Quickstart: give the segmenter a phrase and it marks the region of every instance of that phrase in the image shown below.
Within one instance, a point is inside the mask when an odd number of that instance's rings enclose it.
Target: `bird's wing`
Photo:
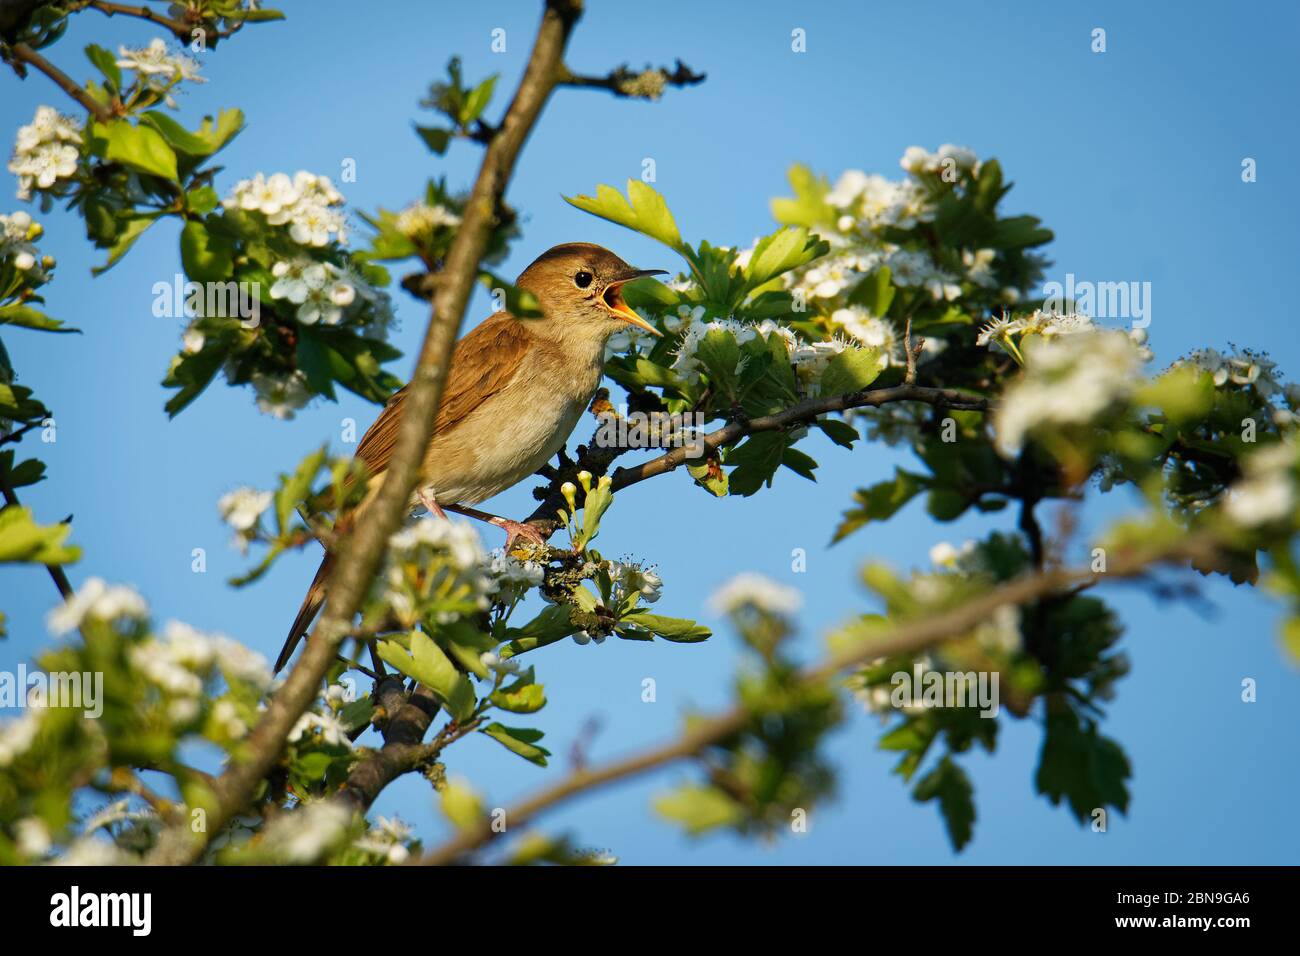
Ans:
[[[505,387],[518,371],[529,344],[530,335],[523,322],[503,311],[488,318],[459,341],[453,354],[450,373],[442,397],[435,429],[435,435],[446,435],[462,423],[477,406]],[[380,474],[388,467],[395,445],[407,392],[406,385],[392,396],[379,416],[362,437],[355,456],[365,463],[372,477]]]

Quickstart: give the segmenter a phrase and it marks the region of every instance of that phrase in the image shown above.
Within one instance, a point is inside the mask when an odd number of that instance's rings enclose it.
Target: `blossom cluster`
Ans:
[[[25,284],[34,287],[44,283],[48,278],[48,273],[56,265],[52,256],[42,256],[33,241],[43,234],[43,228],[25,211],[19,210],[7,215],[0,214],[0,268],[6,263],[12,264],[13,268],[24,275]]]
[[[953,302],[961,296],[963,281],[994,292],[1008,304],[1019,300],[1019,290],[1009,287],[998,290],[993,270],[997,252],[989,248],[962,250],[960,273],[938,261],[927,247],[911,248],[896,242],[898,230],[909,231],[935,220],[943,191],[933,182],[936,176],[946,184],[979,174],[980,161],[969,149],[946,144],[933,154],[917,146],[909,147],[899,163],[909,176],[899,181],[857,170],[846,170],[823,197],[834,219],[818,229],[818,234],[832,245],[832,252],[785,276],[783,280],[791,293],[833,311],[837,298],[849,294],[862,279],[882,268],[889,268],[893,283],[899,287],[924,289],[935,302]]]
[[[346,242],[347,228],[343,213],[337,208],[343,204],[344,199],[327,177],[300,170],[291,178],[281,171],[268,176],[259,172],[253,178],[239,181],[223,203],[226,209],[260,213],[272,226],[288,226],[287,232],[294,242],[305,247],[324,247],[333,237],[341,243]]]
[[[1037,335],[1022,343],[1026,374],[1006,388],[994,417],[995,447],[1007,458],[1017,455],[1028,435],[1033,431],[1089,423],[1105,409],[1128,398],[1143,381],[1139,371],[1150,354],[1128,334],[1117,330],[1073,330],[1079,334]]]
[[[373,287],[354,269],[302,255],[288,260],[277,261],[271,269],[275,280],[269,291],[273,299],[284,300],[296,307],[295,318],[303,324],[337,325],[347,320],[355,319],[371,324],[382,335],[391,319],[391,304],[387,294]]]
[[[18,198],[25,201],[32,199],[33,190],[49,190],[61,179],[69,178],[76,174],[82,141],[81,131],[76,121],[61,114],[52,107],[42,105],[37,108],[32,123],[19,127],[12,156],[7,169],[18,177]]]
[[[1229,489],[1223,508],[1229,518],[1241,525],[1251,528],[1294,519],[1298,500],[1296,468],[1297,462],[1297,450],[1293,441],[1286,440],[1270,444],[1242,460],[1243,477]]]
[[[183,80],[200,84],[207,81],[199,75],[199,64],[195,59],[183,53],[170,51],[167,42],[161,38],[154,38],[147,47],[137,48],[119,47],[119,58],[115,64],[120,68],[136,72],[140,87],[157,95],[170,107],[175,108],[177,104],[171,94],[172,89]]]
[[[492,596],[501,586],[488,574],[492,564],[475,529],[466,522],[425,517],[396,532],[390,539],[389,563],[381,576],[383,605],[406,626],[414,626],[429,609],[438,623],[450,623],[462,615],[489,609]]]
[[[671,369],[692,385],[698,382],[705,367],[698,354],[700,344],[709,333],[717,331],[731,334],[740,347],[758,337],[766,340],[775,335],[785,343],[802,395],[817,395],[818,382],[831,359],[836,355],[859,346],[842,338],[836,337],[826,341],[812,342],[800,338],[790,329],[770,319],[757,323],[750,323],[731,318],[706,321],[693,314],[683,327],[682,338],[676,350]],[[889,352],[880,351],[878,359],[881,369],[888,366],[890,359]],[[740,374],[746,363],[746,357],[742,356],[734,373]]]

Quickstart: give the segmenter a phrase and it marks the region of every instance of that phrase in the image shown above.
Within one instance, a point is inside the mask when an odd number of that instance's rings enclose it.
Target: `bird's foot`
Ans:
[[[507,535],[505,550],[509,553],[517,539],[521,538],[539,547],[546,547],[546,539],[535,527],[529,524],[499,517],[495,517],[490,522],[506,531]]]

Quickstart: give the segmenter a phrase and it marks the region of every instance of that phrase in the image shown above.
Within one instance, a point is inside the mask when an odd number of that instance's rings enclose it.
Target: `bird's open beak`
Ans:
[[[609,283],[602,295],[604,303],[616,317],[623,321],[636,326],[657,336],[662,336],[661,332],[638,315],[624,300],[620,291],[622,285],[635,279],[654,275],[667,274],[665,270],[632,270]]]

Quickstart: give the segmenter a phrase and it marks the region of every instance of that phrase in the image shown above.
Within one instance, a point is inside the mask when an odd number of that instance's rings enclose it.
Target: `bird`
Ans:
[[[412,507],[420,505],[439,518],[452,511],[492,523],[507,531],[507,551],[518,537],[544,544],[535,527],[470,508],[533,475],[561,450],[600,386],[608,338],[630,324],[658,337],[663,334],[628,306],[620,291],[626,282],[666,272],[634,268],[608,249],[584,241],[558,244],[537,257],[519,276],[515,286],[535,296],[542,314],[536,318],[518,318],[503,309],[493,314],[456,342],[433,433],[425,450]],[[364,464],[368,485],[360,504],[336,522],[336,531],[360,521],[381,486],[396,443],[407,392],[406,386],[394,393],[356,447],[355,458]],[[284,667],[325,600],[327,580],[335,558],[327,551],[293,622],[275,666],[276,673]]]

